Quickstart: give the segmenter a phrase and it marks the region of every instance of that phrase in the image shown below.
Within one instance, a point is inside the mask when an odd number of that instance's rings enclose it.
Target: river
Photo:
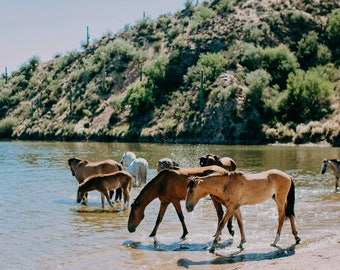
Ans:
[[[254,261],[268,260],[288,256],[293,256],[298,249],[306,248],[340,235],[340,193],[334,193],[335,177],[329,169],[324,176],[320,174],[321,163],[324,158],[340,158],[340,148],[324,148],[312,146],[236,146],[214,145],[172,145],[128,143],[2,141],[0,145],[0,269],[187,269],[198,269],[203,266],[207,269],[213,269],[217,265],[230,270],[237,263],[250,264]],[[124,151],[132,151],[149,162],[148,180],[152,179],[156,174],[156,164],[161,157],[169,157],[178,162],[181,167],[197,167],[200,156],[210,153],[233,158],[236,162],[239,169],[248,173],[254,173],[273,168],[283,170],[294,178],[296,189],[296,204],[295,208],[297,229],[302,240],[300,245],[295,246],[288,220],[284,225],[279,244],[283,249],[274,248],[270,246],[274,239],[277,225],[277,213],[275,203],[270,200],[262,204],[241,207],[247,242],[244,250],[240,251],[236,247],[240,240],[236,221],[234,221],[235,236],[231,239],[226,230],[222,236],[222,245],[218,246],[219,257],[208,252],[216,227],[216,215],[210,199],[202,199],[193,212],[189,213],[182,207],[189,233],[185,240],[180,240],[182,229],[173,206],[169,206],[155,239],[148,237],[155,223],[159,207],[159,200],[154,200],[146,209],[144,219],[134,233],[129,233],[127,229],[128,211],[119,210],[119,205],[113,210],[107,205],[102,210],[99,193],[95,191],[90,193],[88,206],[76,204],[77,181],[72,175],[67,163],[68,157],[77,157],[93,161],[111,158],[119,162]],[[134,187],[130,204],[141,190]]]

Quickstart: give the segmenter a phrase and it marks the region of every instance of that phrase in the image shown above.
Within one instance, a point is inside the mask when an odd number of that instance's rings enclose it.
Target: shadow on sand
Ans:
[[[192,266],[219,265],[230,264],[242,262],[246,262],[259,261],[276,259],[291,256],[295,254],[295,248],[296,244],[294,244],[287,248],[283,248],[276,246],[277,250],[272,251],[264,253],[249,253],[243,254],[241,249],[234,253],[227,255],[222,255],[215,252],[216,258],[211,260],[195,261],[183,258],[177,261],[177,265],[181,267],[188,268]]]

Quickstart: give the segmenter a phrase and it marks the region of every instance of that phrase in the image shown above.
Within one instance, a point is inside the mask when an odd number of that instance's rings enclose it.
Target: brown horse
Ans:
[[[124,207],[128,206],[131,191],[133,182],[133,178],[128,172],[124,171],[118,171],[108,174],[102,174],[89,177],[85,179],[83,183],[79,184],[77,195],[77,202],[80,203],[85,193],[95,190],[99,191],[101,194],[102,207],[104,207],[104,198],[105,196],[109,204],[113,207],[113,205],[110,199],[108,192],[116,189],[121,187],[123,193],[124,201]]]
[[[163,158],[159,160],[157,164],[157,172],[160,172],[161,170],[168,169],[172,167],[177,167],[179,166],[177,162],[172,160],[173,159],[167,158]]]
[[[337,192],[339,186],[340,174],[340,160],[334,159],[324,159],[322,163],[321,174],[323,174],[325,173],[328,166],[334,171],[335,179],[336,177],[335,188],[335,192]]]
[[[229,171],[235,171],[237,168],[236,162],[232,159],[228,157],[223,157],[221,158],[216,155],[212,154],[207,154],[199,158],[200,162],[200,166],[205,167],[203,166],[217,165],[222,167]]]
[[[228,157],[226,157],[220,158],[219,156],[212,154],[207,154],[199,158],[200,162],[199,162],[201,167],[215,165],[219,166],[227,170],[228,171],[235,171],[237,168],[236,162],[232,159]],[[228,221],[227,227],[228,227],[229,232],[232,236],[234,235],[234,231],[232,229],[232,223],[233,215]],[[222,217],[223,215],[223,210],[221,204],[220,207],[219,211],[221,214]]]
[[[242,172],[234,172],[227,174],[214,174],[204,177],[194,177],[188,184],[186,200],[186,208],[189,212],[193,211],[195,206],[199,200],[209,194],[212,194],[221,199],[227,208],[227,211],[222,220],[218,225],[214,241],[209,251],[214,252],[216,246],[223,228],[232,215],[235,215],[239,226],[241,237],[241,241],[239,247],[243,249],[243,244],[246,242],[240,208],[243,205],[250,205],[262,203],[272,197],[276,203],[278,210],[278,227],[276,237],[272,245],[275,246],[279,240],[281,231],[285,217],[286,216],[290,218],[291,228],[297,244],[301,241],[297,234],[295,223],[294,205],[295,201],[295,189],[294,184],[290,176],[281,171],[273,169],[257,174],[245,174]]]
[[[95,162],[91,162],[86,160],[75,158],[68,158],[68,164],[73,175],[77,180],[79,184],[83,183],[85,179],[91,176],[101,174],[106,174],[111,173],[117,171],[122,171],[123,169],[121,164],[113,160],[109,159],[101,161]],[[116,189],[116,195],[115,200],[121,199],[122,195],[121,189]],[[110,191],[110,199],[113,195],[113,191]],[[87,197],[85,194],[85,202]]]
[[[207,166],[209,167],[188,168],[190,169],[178,168],[166,169],[161,171],[151,180],[145,185],[132,204],[128,221],[128,228],[129,232],[134,232],[144,217],[144,212],[147,205],[157,198],[161,201],[160,207],[155,226],[150,236],[155,236],[168,206],[171,202],[173,204],[182,225],[183,230],[182,239],[188,234],[188,231],[185,224],[180,202],[180,201],[185,199],[187,185],[191,177],[197,175],[202,176],[217,172],[224,174],[228,172],[219,166]],[[223,218],[223,212],[218,212],[222,208],[213,196],[212,198],[216,209],[219,221]]]

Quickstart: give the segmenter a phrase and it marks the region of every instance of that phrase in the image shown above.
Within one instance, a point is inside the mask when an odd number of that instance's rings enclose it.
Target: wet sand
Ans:
[[[266,270],[279,269],[286,270],[301,269],[318,270],[339,269],[340,239],[338,235],[331,235],[327,237],[321,236],[318,243],[306,244],[302,241],[300,245],[293,245],[287,248],[276,248],[270,247],[257,250],[256,246],[246,247],[243,251],[231,250],[228,247],[218,250],[215,255],[208,252],[201,254],[201,260],[193,260],[182,258],[177,261],[177,265],[178,269],[209,269],[214,270],[227,269],[250,270],[257,269]],[[168,268],[166,265],[162,269],[174,269],[174,265]]]

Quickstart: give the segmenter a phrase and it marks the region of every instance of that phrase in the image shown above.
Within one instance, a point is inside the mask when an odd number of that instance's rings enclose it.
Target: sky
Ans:
[[[81,51],[81,42],[86,40],[86,28],[89,27],[90,43],[99,39],[107,33],[115,34],[123,29],[127,25],[134,25],[145,15],[152,19],[156,19],[162,14],[174,14],[175,12],[183,9],[185,5],[185,0],[73,0],[0,0],[0,74],[4,74],[6,66],[8,75],[17,70],[34,56],[38,56],[40,61],[44,62],[53,59],[57,54],[64,55],[72,51]]]

